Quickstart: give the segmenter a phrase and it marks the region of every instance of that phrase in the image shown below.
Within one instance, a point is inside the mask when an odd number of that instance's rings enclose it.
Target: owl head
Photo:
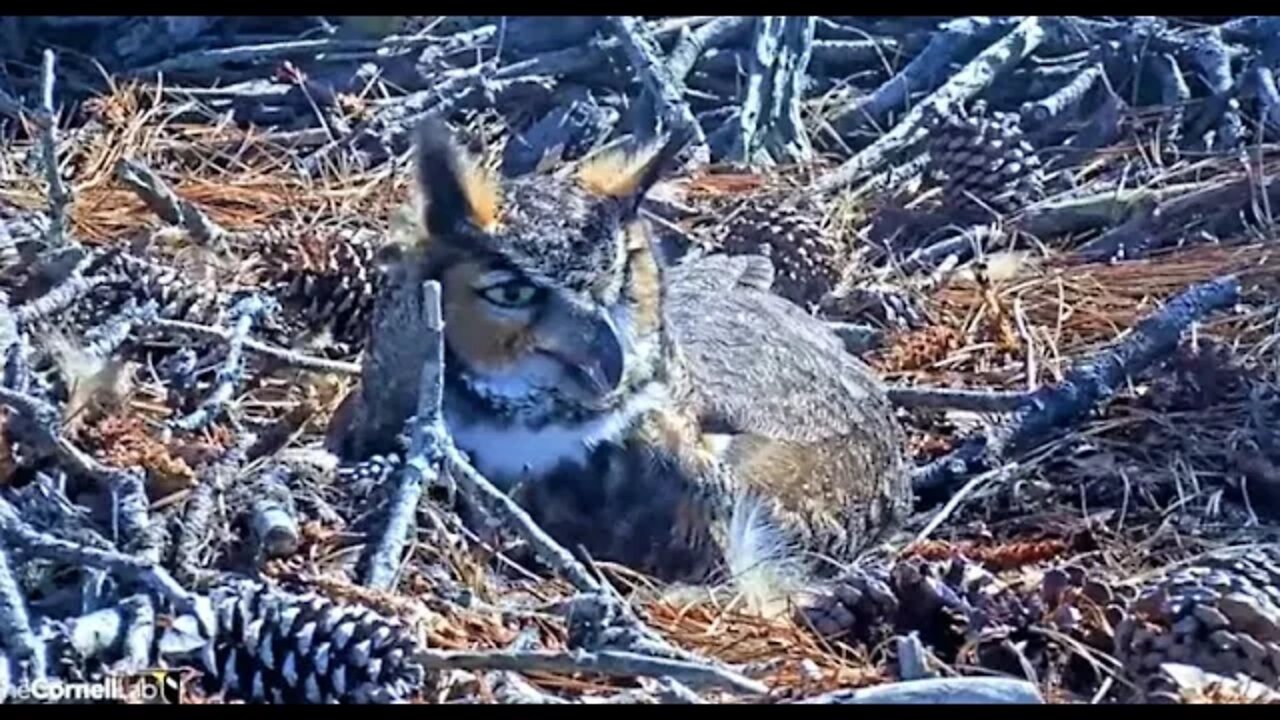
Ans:
[[[473,394],[494,406],[528,412],[570,409],[607,410],[654,377],[661,356],[661,277],[650,235],[638,216],[641,201],[685,142],[682,138],[670,138],[634,153],[608,153],[582,163],[575,174],[530,176],[505,181],[482,168],[459,147],[443,122],[435,118],[425,121],[418,130],[416,154],[422,253],[428,276],[441,282],[449,369]]]

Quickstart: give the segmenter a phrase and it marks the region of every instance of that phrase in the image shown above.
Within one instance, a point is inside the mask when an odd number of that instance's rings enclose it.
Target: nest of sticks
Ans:
[[[1028,600],[1054,568],[1071,567],[1096,585],[1119,588],[1224,547],[1273,542],[1280,508],[1280,299],[1273,216],[1275,108],[1264,19],[1151,27],[1136,19],[1075,21],[1108,52],[1080,55],[1061,19],[857,19],[615,18],[554,31],[525,19],[411,18],[393,29],[364,27],[249,54],[232,18],[197,27],[130,25],[132,34],[169,33],[168,57],[149,57],[151,43],[105,45],[112,18],[64,30],[112,60],[110,85],[90,89],[83,68],[67,66],[55,106],[53,59],[6,58],[15,85],[0,95],[7,133],[0,157],[0,200],[4,433],[0,441],[0,689],[34,675],[96,678],[210,650],[217,670],[186,689],[188,702],[295,699],[509,702],[860,702],[909,678],[961,678],[995,670],[1029,680],[1033,699],[1057,702],[1132,700],[1135,690],[1108,649],[1117,623],[1085,616],[1067,632]],[[329,419],[355,380],[379,281],[376,253],[409,196],[402,141],[418,114],[449,114],[485,158],[512,174],[571,159],[651,124],[699,123],[689,164],[645,208],[674,252],[766,252],[781,270],[776,289],[823,318],[891,383],[917,460],[920,509],[889,561],[918,573],[972,566],[1030,608],[1000,628],[933,624],[826,640],[796,617],[763,618],[729,602],[675,594],[620,567],[566,560],[478,476],[444,489],[424,470],[409,491],[402,457],[338,469],[320,447]],[[341,52],[448,85],[424,90],[342,73]],[[1181,689],[1186,702],[1256,701],[1256,693],[1204,678]],[[484,537],[453,511],[457,489],[511,527]],[[993,162],[1025,195],[987,199],[979,170]],[[439,428],[417,428],[420,455],[444,467],[466,462],[440,449]],[[737,71],[786,99],[773,104],[725,85]],[[308,669],[290,679],[248,629]],[[642,70],[632,86],[593,64],[596,57]],[[979,700],[1025,699],[1023,687],[974,689]],[[373,645],[357,653],[329,635],[339,628]],[[408,497],[413,531],[389,529]],[[986,106],[1018,109],[1021,126],[996,119]],[[313,635],[340,649],[317,661]],[[210,90],[215,69],[240,84]],[[1129,57],[1137,39],[1151,41],[1151,56]],[[93,643],[74,630],[106,623]],[[247,585],[220,585],[230,571],[248,576]],[[1202,73],[1189,85],[1179,68],[1193,63]],[[950,139],[920,144],[926,129]],[[923,97],[903,88],[925,77]]]

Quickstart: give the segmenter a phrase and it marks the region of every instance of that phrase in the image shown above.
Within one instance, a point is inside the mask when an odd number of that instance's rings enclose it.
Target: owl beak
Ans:
[[[625,356],[621,336],[614,322],[607,312],[602,310],[593,310],[575,319],[573,332],[556,333],[545,343],[544,350],[574,370],[578,380],[595,396],[603,396],[615,390],[621,382],[625,367]]]

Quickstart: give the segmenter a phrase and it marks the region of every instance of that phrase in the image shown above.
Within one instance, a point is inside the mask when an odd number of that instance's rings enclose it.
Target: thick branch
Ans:
[[[56,57],[52,50],[44,49],[41,76],[41,107],[37,118],[41,129],[41,145],[43,165],[48,186],[50,218],[47,241],[56,248],[64,243],[67,229],[67,208],[73,197],[62,179],[58,161],[57,148],[58,143],[57,134],[58,119],[55,111],[54,100],[55,66]]]
[[[33,631],[25,600],[17,582],[5,543],[0,543],[0,648],[6,649],[16,664],[27,666],[25,676],[32,680],[45,678],[46,660],[43,646]],[[0,654],[0,663],[6,663],[4,654]]]
[[[1060,384],[1040,388],[1009,422],[985,438],[972,439],[942,458],[918,470],[913,482],[917,492],[932,491],[949,485],[960,477],[1029,449],[1056,431],[1071,427],[1101,402],[1111,397],[1129,378],[1138,374],[1173,351],[1187,327],[1210,313],[1230,307],[1239,301],[1240,282],[1232,276],[1192,286],[1139,323],[1123,341],[1072,369]]]
[[[926,120],[930,115],[951,110],[982,92],[999,76],[1017,65],[1038,46],[1045,36],[1039,18],[1031,17],[1022,21],[1006,36],[986,49],[927,98],[909,111],[893,129],[855,155],[835,170],[820,178],[815,185],[816,192],[827,193],[844,188],[878,169],[895,152],[915,144],[927,134]]]
[[[426,336],[418,340],[427,346],[427,356],[421,368],[416,415],[412,429],[409,454],[399,473],[385,528],[369,564],[365,584],[378,589],[391,589],[400,566],[402,551],[410,531],[424,487],[437,481],[444,448],[450,440],[445,427],[442,406],[443,399],[444,327],[441,304],[441,290],[438,281],[429,281],[423,284],[422,306]]]
[[[656,41],[639,18],[628,16],[610,16],[608,22],[617,36],[630,63],[638,74],[647,91],[653,99],[663,127],[668,131],[691,134],[693,141],[691,145],[694,161],[700,164],[710,161],[706,138],[692,111],[684,98],[684,83],[675,77],[663,61]]]
[[[127,158],[121,158],[116,165],[117,176],[144,201],[151,210],[168,223],[181,226],[201,245],[212,246],[229,234],[194,204],[178,196],[157,174],[144,164]]]
[[[890,400],[899,406],[911,408],[944,409],[954,409],[990,413],[1011,412],[1031,400],[1031,393],[1026,392],[932,387],[888,387],[887,392]]]
[[[1006,678],[958,677],[904,681],[851,690],[840,690],[804,700],[798,704],[821,704],[832,705],[855,704],[913,704],[928,705],[951,704],[1043,704],[1044,700],[1035,686],[1027,681]]]
[[[504,670],[523,672],[592,673],[622,677],[670,677],[694,687],[719,687],[761,696],[768,692],[768,688],[762,684],[712,666],[680,660],[653,657],[629,652],[607,650],[596,652],[578,650],[564,651],[505,651],[483,652],[426,650],[415,657],[427,669]]]
[[[1023,120],[1034,125],[1042,125],[1056,119],[1068,110],[1076,108],[1088,93],[1103,76],[1103,67],[1101,63],[1095,63],[1082,71],[1070,82],[1049,96],[1037,101],[1025,103],[1020,110]]]
[[[836,117],[832,123],[846,133],[861,126],[879,124],[894,110],[906,110],[909,94],[934,88],[952,63],[964,57],[976,43],[981,42],[1006,25],[986,18],[965,18],[955,20],[933,35],[926,46],[903,68],[869,95],[860,98]]]

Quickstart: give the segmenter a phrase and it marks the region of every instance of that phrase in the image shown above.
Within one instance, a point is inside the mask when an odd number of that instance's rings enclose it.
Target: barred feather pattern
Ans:
[[[205,690],[256,703],[390,703],[404,701],[422,686],[426,671],[414,658],[420,646],[406,627],[364,606],[336,602],[317,595],[294,595],[245,579],[221,585],[210,594],[218,626],[212,642],[205,644],[198,660],[203,667]]]

